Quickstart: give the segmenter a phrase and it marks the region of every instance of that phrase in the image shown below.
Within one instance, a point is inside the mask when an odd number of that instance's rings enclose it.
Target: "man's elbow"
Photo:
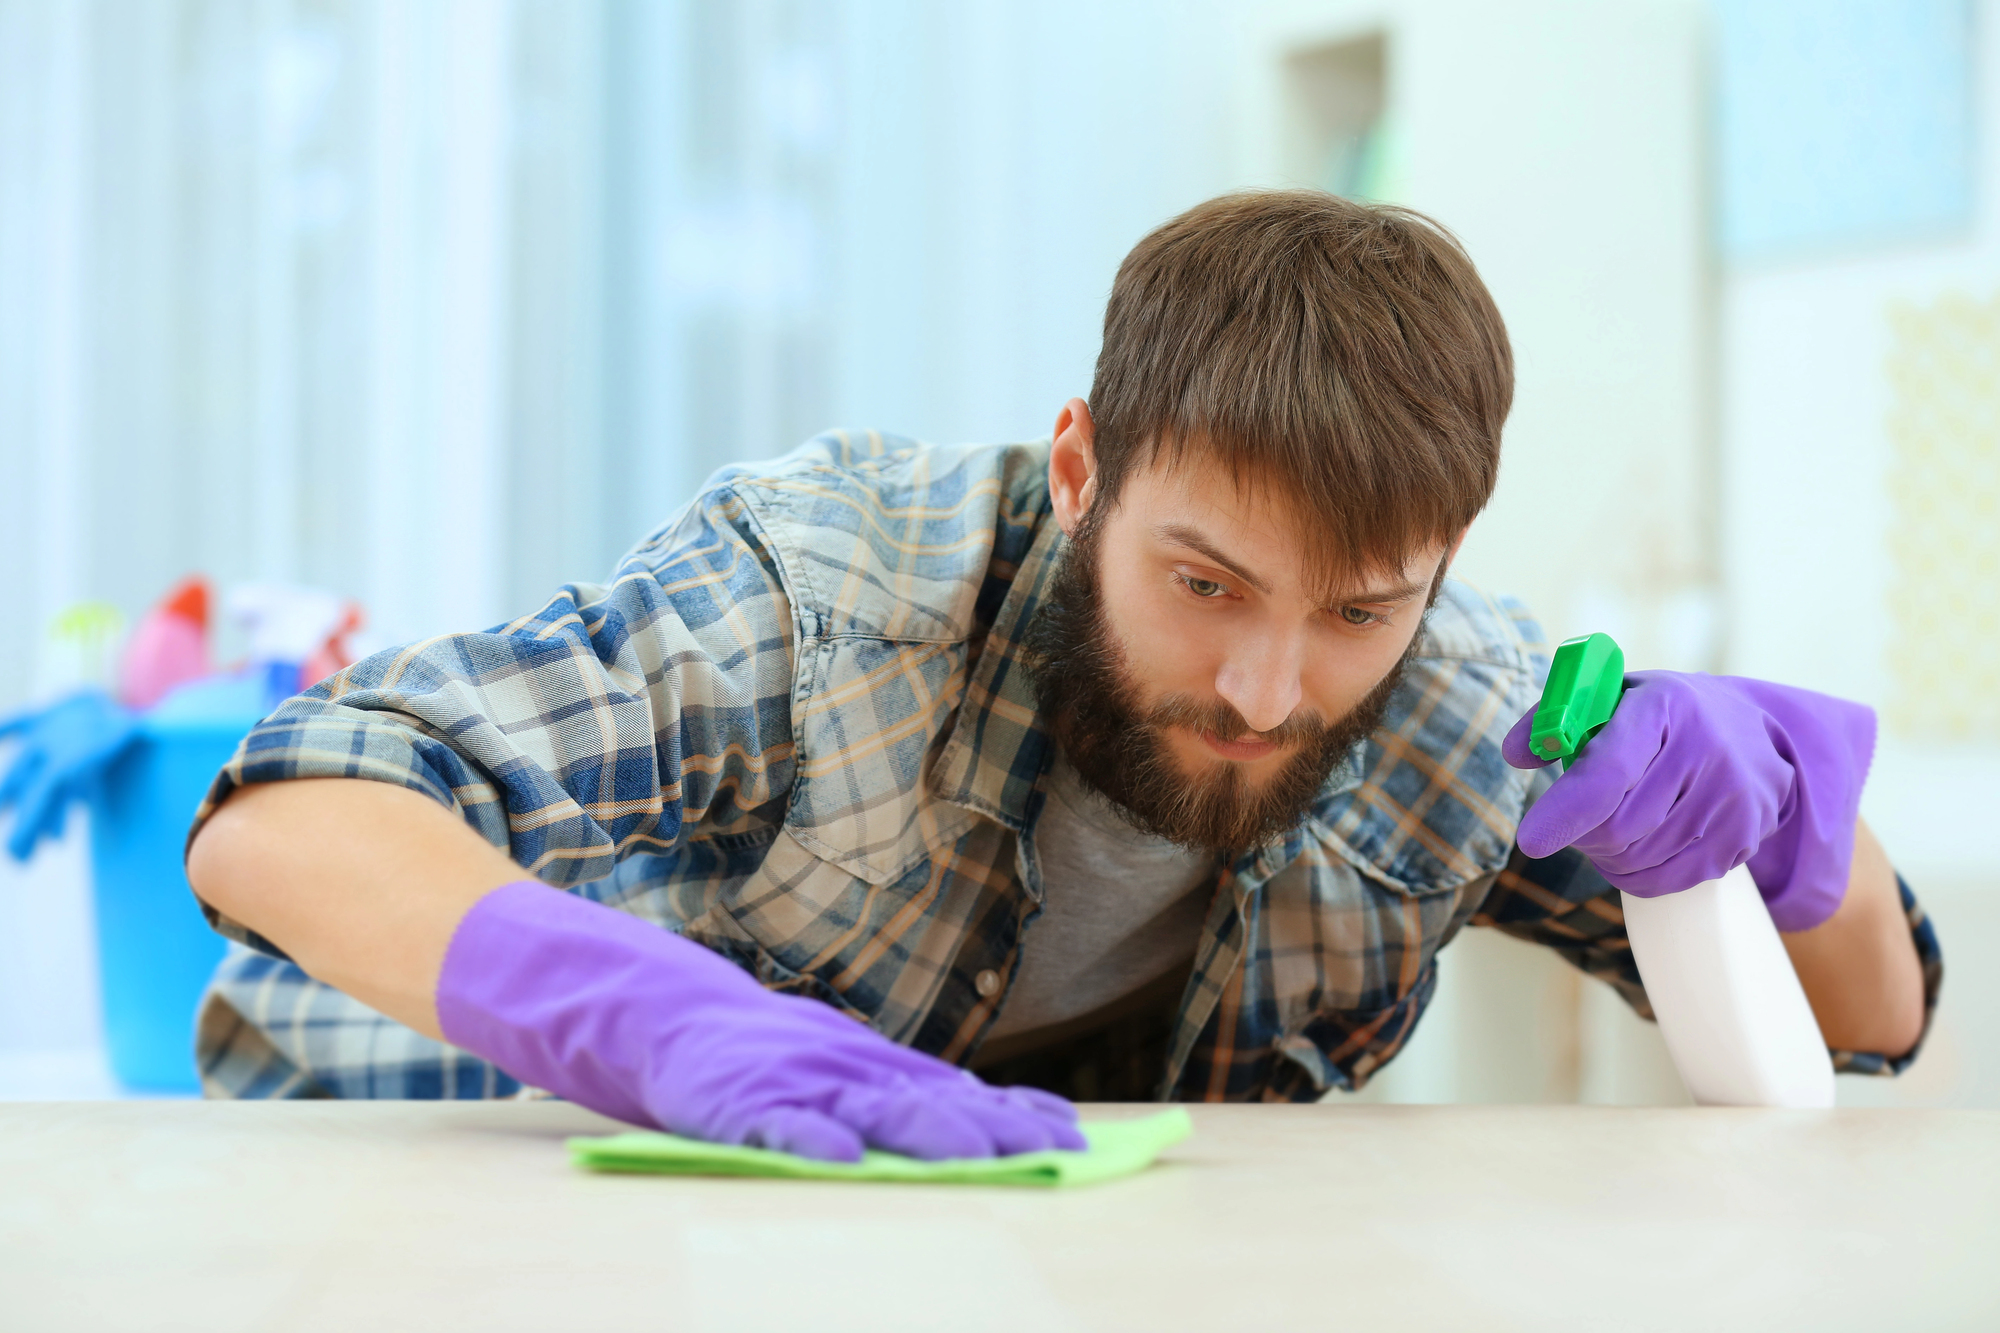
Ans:
[[[1821,1017],[1822,1034],[1829,1048],[1834,1050],[1882,1055],[1892,1060],[1908,1055],[1915,1048],[1923,1033],[1925,1014],[1922,986],[1919,980],[1909,987],[1899,986],[1881,996],[1878,1003],[1843,1006],[1841,1012]]]
[[[255,813],[251,808],[255,788],[237,788],[197,831],[186,852],[185,869],[190,885],[199,901],[226,917],[239,920],[249,905],[242,899],[262,878],[248,872],[257,835]]]

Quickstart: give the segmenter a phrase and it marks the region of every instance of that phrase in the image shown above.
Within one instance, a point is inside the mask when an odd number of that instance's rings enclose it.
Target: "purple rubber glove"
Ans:
[[[1867,707],[1804,690],[1746,678],[1650,671],[1626,674],[1626,692],[1609,722],[1524,817],[1516,841],[1529,857],[1542,858],[1570,845],[1585,854],[1612,885],[1643,898],[1678,892],[1715,878],[1746,862],[1780,931],[1802,931],[1831,917],[1846,892],[1861,791],[1872,758],[1876,729],[1874,713]],[[1540,768],[1548,762],[1529,753],[1532,709],[1506,735],[1502,754],[1516,768]]]
[[[457,928],[447,950],[436,993],[437,1016],[445,1039],[498,1065],[516,1078],[613,1117],[713,1142],[766,1147],[824,1160],[857,1161],[866,1145],[927,1160],[1085,1147],[1071,1103],[1038,1089],[996,1089],[948,1063],[897,1044],[819,1000],[769,992],[738,967],[699,944],[624,913],[533,881],[503,885],[478,901]]]

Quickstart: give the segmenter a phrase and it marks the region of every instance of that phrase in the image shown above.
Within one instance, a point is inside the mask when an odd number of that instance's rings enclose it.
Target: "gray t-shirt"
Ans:
[[[1059,755],[1046,783],[1046,801],[1033,833],[1045,893],[1042,914],[1028,930],[1019,974],[983,1049],[994,1052],[1033,1049],[1038,1032],[1059,1040],[1060,1028],[1115,1005],[1191,962],[1216,880],[1218,860],[1209,853],[1190,851],[1135,829],[1102,797],[1085,786],[1065,757]]]

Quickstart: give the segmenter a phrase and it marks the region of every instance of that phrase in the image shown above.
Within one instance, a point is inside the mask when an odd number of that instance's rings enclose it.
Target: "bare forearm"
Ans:
[[[517,865],[436,802],[416,792],[366,780],[318,779],[258,785],[239,789],[203,828],[189,851],[189,881],[204,901],[283,948],[306,972],[426,1035],[440,1036],[433,996],[446,949],[461,918],[480,897],[501,884],[526,877]]]
[[[1898,1056],[1911,1049],[1920,1037],[1925,1009],[1921,967],[1901,905],[1894,868],[1865,822],[1858,824],[1848,890],[1835,914],[1815,929],[1781,936],[1827,1042],[1833,1048]]]

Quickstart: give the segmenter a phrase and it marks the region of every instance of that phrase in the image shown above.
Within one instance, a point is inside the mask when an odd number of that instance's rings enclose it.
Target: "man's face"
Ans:
[[[1077,771],[1151,831],[1186,845],[1240,851],[1295,824],[1341,758],[1376,726],[1419,629],[1447,551],[1442,543],[1411,553],[1400,567],[1372,572],[1330,589],[1314,581],[1308,545],[1286,509],[1255,485],[1237,487],[1225,469],[1196,458],[1131,474],[1110,511],[1091,514],[1090,484],[1068,485],[1055,474],[1065,463],[1060,420],[1052,478],[1059,519],[1073,538],[1028,643],[1042,700]]]

